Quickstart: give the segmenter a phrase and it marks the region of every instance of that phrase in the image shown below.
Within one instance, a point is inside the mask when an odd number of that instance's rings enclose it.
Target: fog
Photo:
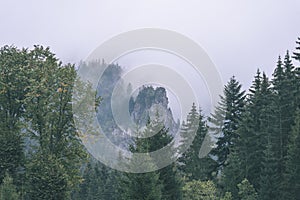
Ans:
[[[225,83],[234,74],[246,88],[250,85],[257,68],[261,68],[271,76],[278,56],[284,55],[287,49],[294,50],[296,40],[300,33],[300,4],[298,0],[275,1],[269,0],[251,0],[243,1],[233,0],[221,1],[213,0],[209,1],[193,0],[188,1],[172,0],[153,0],[149,1],[131,0],[123,1],[111,0],[107,1],[101,0],[60,0],[44,1],[34,0],[20,1],[14,0],[8,1],[0,0],[0,46],[13,44],[18,47],[32,47],[35,43],[50,47],[63,62],[77,63],[85,58],[98,46],[104,41],[113,36],[122,32],[145,27],[162,28],[176,31],[191,38],[204,48],[219,70]]]

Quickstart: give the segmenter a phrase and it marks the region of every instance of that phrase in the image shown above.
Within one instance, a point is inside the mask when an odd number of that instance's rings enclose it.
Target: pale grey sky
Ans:
[[[86,58],[97,46],[107,39],[122,32],[145,27],[162,28],[176,31],[189,37],[198,43],[204,48],[219,70],[225,83],[231,75],[235,74],[245,87],[249,86],[258,67],[266,71],[269,76],[272,72],[279,54],[284,55],[287,49],[294,50],[296,38],[300,36],[300,0],[225,0],[190,0],[186,1],[180,0],[55,0],[48,1],[34,0],[0,0],[0,46],[7,44],[13,44],[19,47],[31,47],[35,44],[41,44],[49,47],[65,62],[75,63]]]

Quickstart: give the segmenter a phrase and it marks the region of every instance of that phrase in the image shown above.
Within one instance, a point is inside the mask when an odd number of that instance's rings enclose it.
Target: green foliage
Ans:
[[[162,198],[162,196],[161,192],[162,186],[159,180],[159,173],[155,172],[147,172],[149,173],[130,174],[126,174],[123,180],[122,184],[123,188],[122,187],[123,193],[121,199],[128,200],[126,199],[141,200],[158,200]]]
[[[19,195],[14,184],[13,183],[13,179],[6,173],[4,178],[3,181],[2,185],[0,185],[0,200],[17,200],[19,199]]]
[[[274,96],[274,104],[273,111],[275,118],[272,123],[276,124],[278,126],[274,130],[275,136],[272,142],[271,142],[273,147],[272,152],[274,154],[277,164],[273,166],[275,169],[278,177],[278,181],[275,185],[280,185],[284,179],[284,175],[286,172],[286,162],[288,151],[288,145],[291,132],[292,125],[294,121],[295,113],[298,104],[296,96],[297,88],[297,80],[294,66],[293,65],[288,52],[287,52],[283,63],[279,59],[277,66],[274,73],[274,77],[272,81],[274,86],[273,88]],[[278,188],[279,195],[283,193],[283,187],[279,187],[274,190],[276,192]]]
[[[197,129],[198,131],[199,121],[200,117],[195,104],[193,103],[191,110],[188,115],[187,118],[186,122],[183,122],[182,129],[180,134],[181,138],[181,143],[182,143],[178,149],[180,154],[190,147],[187,146],[187,144],[191,144],[196,135]],[[182,157],[185,157],[183,154]]]
[[[115,171],[98,162],[91,159],[85,167],[84,165],[83,175],[83,179],[79,186],[79,190],[74,192],[72,195],[72,199],[84,199],[88,200],[95,199],[112,199],[110,200],[118,199],[117,182],[116,178],[115,180],[115,175],[116,175]]]
[[[28,197],[31,199],[47,199],[51,200],[62,199],[68,199],[69,195],[70,189],[68,188],[70,183],[69,182],[70,179],[66,173],[67,169],[63,166],[62,160],[59,160],[55,155],[38,153],[39,154],[35,155],[28,166],[27,182],[28,186]]]
[[[244,179],[242,182],[237,185],[239,190],[238,194],[240,199],[241,200],[257,200],[258,198],[258,196],[254,188],[249,182],[247,179]]]
[[[34,198],[47,197],[47,199],[66,198],[72,189],[76,186],[78,181],[80,181],[79,170],[82,160],[86,155],[81,145],[78,137],[78,133],[75,128],[72,109],[72,93],[73,85],[76,75],[74,66],[70,65],[62,66],[55,56],[50,52],[49,48],[44,49],[43,47],[37,46],[28,53],[30,61],[28,65],[32,68],[28,78],[30,86],[26,95],[25,104],[26,108],[25,119],[27,123],[26,131],[31,140],[35,142],[33,156],[27,166],[31,179],[29,181],[29,189],[28,194]],[[39,190],[39,184],[44,185],[45,188],[49,182],[48,190]]]
[[[270,140],[270,148],[273,149],[275,135],[274,134],[276,127],[273,122],[275,121],[274,114],[274,106],[272,102],[272,98],[274,101],[274,96],[270,88],[270,84],[264,72],[262,77],[258,71],[252,86],[250,90],[249,98],[247,99],[247,103],[238,131],[240,137],[235,148],[239,158],[240,163],[236,166],[240,168],[239,173],[239,178],[236,184],[244,178],[246,178],[253,183],[254,187],[259,190],[260,186],[263,184],[261,178],[266,173],[262,171],[265,170],[263,164],[266,160],[265,156],[267,145],[268,140]],[[234,192],[233,195],[237,195]]]
[[[236,199],[238,195],[238,191],[237,184],[240,183],[243,177],[242,171],[243,173],[243,171],[240,166],[241,166],[241,160],[236,150],[232,150],[228,158],[228,165],[224,168],[223,173],[221,177],[221,184],[220,184],[223,191],[229,191],[235,199]]]
[[[26,96],[28,84],[27,76],[28,70],[28,59],[27,50],[24,49],[20,50],[12,46],[5,46],[0,49],[0,122],[0,139],[1,143],[0,148],[0,182],[1,184],[6,171],[18,182],[18,169],[24,166],[24,154],[23,147],[24,135],[21,134],[21,123],[20,119],[22,118],[25,111],[24,103],[23,102]]]
[[[221,200],[232,200],[233,199],[231,193],[230,192],[226,192],[224,196],[224,197],[221,198]]]
[[[254,159],[255,164],[260,167],[260,178],[258,181],[254,178],[251,178],[255,175],[250,173],[249,179],[253,181],[257,181],[259,183],[254,182],[256,187],[259,194],[260,199],[279,199],[279,190],[280,182],[278,170],[278,158],[276,155],[278,151],[278,124],[274,123],[277,120],[275,114],[274,116],[275,104],[274,106],[274,95],[268,95],[268,92],[264,97],[270,99],[268,101],[273,100],[267,104],[262,108],[262,113],[260,118],[261,126],[259,130],[262,136],[259,141],[259,145],[254,148],[261,153],[262,157],[261,158],[258,154],[256,160]]]
[[[21,136],[19,127],[16,127],[8,128],[5,123],[0,123],[0,139],[1,143],[0,148],[0,183],[1,183],[6,171],[14,177],[16,178],[18,175],[18,168],[22,166],[24,162],[23,141],[22,142],[23,137]]]
[[[238,81],[233,76],[224,88],[224,94],[215,112],[209,119],[209,128],[204,117],[194,104],[180,133],[182,140],[179,148],[175,148],[173,137],[158,116],[150,120],[143,134],[153,136],[148,138],[136,138],[130,149],[132,153],[151,152],[168,145],[170,146],[169,154],[155,159],[149,155],[142,163],[134,153],[130,164],[139,168],[151,169],[161,164],[165,157],[176,158],[179,154],[179,161],[156,171],[145,173],[120,173],[94,161],[86,162],[87,154],[83,148],[79,139],[84,133],[76,129],[74,122],[77,116],[73,116],[72,105],[77,99],[72,99],[73,87],[76,77],[76,71],[73,65],[63,65],[48,48],[36,46],[31,50],[16,48],[12,46],[5,46],[0,49],[0,182],[0,199],[128,199],[192,199],[243,199],[247,200],[258,199],[266,200],[273,199],[299,199],[300,193],[300,110],[300,68],[293,65],[288,51],[283,60],[279,57],[271,83],[263,72],[257,71],[252,85],[246,98]],[[158,102],[167,105],[166,90],[162,88],[145,87],[136,99],[130,98],[129,112],[137,112],[135,121],[145,123],[149,118],[148,113],[141,112]],[[111,65],[105,72],[97,89],[103,97],[103,101],[110,105],[112,90],[120,77],[122,69],[117,65]],[[106,132],[110,132],[116,128],[111,111],[109,106],[100,106],[98,116]],[[198,154],[209,130],[218,138],[217,145],[210,155],[203,158]],[[79,81],[77,85],[80,93],[95,94],[89,85]],[[293,56],[296,61],[300,61],[300,47],[297,46]],[[106,63],[89,63],[90,67],[97,67]],[[191,146],[184,152],[185,144],[190,142]],[[137,111],[135,107],[136,103],[142,108]],[[178,174],[178,167],[182,176],[181,180]],[[126,92],[132,93],[129,85]],[[214,178],[213,172],[220,175]],[[82,99],[81,101],[91,101],[91,99]],[[98,104],[98,100],[95,107],[83,109],[94,109]],[[300,45],[299,37],[296,44]],[[217,189],[212,180],[216,181]]]
[[[212,155],[217,156],[218,165],[216,171],[216,172],[223,168],[226,164],[227,159],[230,152],[231,147],[233,146],[236,141],[238,137],[237,129],[238,129],[242,114],[244,110],[245,101],[245,91],[241,90],[241,84],[236,80],[234,76],[233,76],[226,85],[224,89],[224,96],[221,96],[221,101],[219,105],[218,110],[222,110],[222,113],[224,113],[224,119],[222,119],[222,126],[221,133],[218,133],[217,138],[218,136],[217,147],[212,151]],[[219,127],[220,122],[217,121],[221,119],[213,119],[212,122],[218,122],[214,125]]]
[[[137,199],[151,200],[162,199],[162,189],[163,185],[159,179],[160,175],[158,171],[152,171],[154,172],[142,173],[125,173],[123,177],[121,177],[121,188],[122,192],[121,199],[134,199],[139,200]],[[150,155],[140,162],[137,154],[133,154],[130,163],[131,167],[137,171],[140,169],[144,169],[153,170],[156,164],[154,160],[152,159]],[[131,153],[142,153],[149,152],[150,148],[150,142],[148,139],[140,138],[136,138],[134,144],[130,148]],[[151,130],[148,125],[143,134],[147,135]]]
[[[214,183],[211,181],[205,181],[193,180],[186,183],[183,188],[183,194],[184,200],[216,200],[216,189]]]
[[[146,139],[149,144],[149,152],[152,152],[167,146],[171,147],[169,151],[167,151],[167,155],[162,155],[163,157],[156,159],[157,165],[160,166],[160,162],[163,162],[166,156],[174,159],[176,155],[176,148],[174,147],[173,136],[169,134],[168,130],[165,127],[162,120],[159,115],[158,111],[157,111],[154,119],[148,123],[147,130],[146,128],[147,135],[151,135],[156,134],[150,138]],[[182,185],[181,180],[178,174],[176,163],[175,162],[163,168],[158,170],[159,175],[159,179],[162,184],[162,199],[175,200],[180,200],[182,197],[181,189]]]
[[[211,143],[210,138],[207,134],[208,132],[206,122],[202,113],[199,114],[194,103],[192,108],[187,118],[187,123],[183,125],[183,127],[180,134],[182,139],[181,144],[178,148],[179,148],[180,156],[178,160],[180,165],[179,169],[181,170],[182,175],[191,180],[195,179],[196,180],[208,180],[212,178],[211,173],[211,166],[216,163],[208,156],[200,157],[199,152],[201,148],[210,148]],[[185,146],[192,138],[193,140],[190,147],[185,151],[181,153],[186,146]],[[193,134],[196,136],[193,139]]]
[[[0,181],[2,179],[6,170],[16,181],[17,186],[21,191],[21,187],[22,178],[21,169],[24,169],[24,141],[30,141],[33,147],[26,146],[26,150],[28,155],[28,161],[25,169],[27,174],[31,174],[32,179],[42,180],[46,183],[60,181],[63,185],[50,186],[52,195],[61,195],[61,197],[65,197],[63,193],[67,194],[75,185],[80,180],[79,173],[79,167],[82,158],[86,155],[81,145],[74,125],[71,101],[73,85],[76,75],[74,66],[70,65],[63,66],[49,49],[37,46],[32,50],[19,49],[6,46],[0,49],[0,114],[1,118],[0,127],[0,137],[1,141],[0,154]],[[33,196],[34,192],[38,197],[42,192],[38,188],[35,181],[28,180],[27,193]],[[48,170],[46,164],[53,167],[53,171],[60,175],[59,178],[49,171],[49,173],[45,173],[40,169]],[[48,199],[52,199],[46,193]],[[56,194],[54,188],[58,190]],[[41,164],[42,159],[45,163]]]
[[[285,174],[285,178],[283,182],[282,181],[282,186],[284,189],[282,194],[282,198],[287,199],[296,199],[300,197],[300,110],[298,109],[296,113],[296,116],[294,125],[292,128],[292,130],[289,144],[288,149],[287,161],[286,166],[287,169]]]
[[[294,59],[300,62],[300,51],[299,53],[300,49],[300,37],[298,37],[298,41],[297,39],[296,44],[299,46],[296,47],[296,51],[294,52],[293,53],[294,56],[293,57]]]

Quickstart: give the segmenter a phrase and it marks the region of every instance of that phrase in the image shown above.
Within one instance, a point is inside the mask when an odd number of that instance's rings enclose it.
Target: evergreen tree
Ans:
[[[278,198],[277,192],[278,192],[280,182],[278,174],[278,158],[276,154],[278,148],[277,143],[278,145],[279,138],[277,132],[279,126],[275,123],[277,119],[275,111],[276,111],[275,104],[275,100],[276,96],[271,92],[269,88],[270,84],[268,82],[265,75],[264,76],[262,86],[262,105],[261,112],[259,120],[261,125],[258,131],[262,135],[258,139],[259,145],[254,150],[263,156],[256,155],[259,162],[255,162],[260,166],[259,175],[259,180],[252,178],[256,174],[251,174],[250,180],[253,181],[255,186],[259,192],[260,199],[274,199]]]
[[[120,177],[122,174],[122,173],[113,169],[111,169],[103,165],[102,165],[101,169],[103,170],[99,171],[101,174],[101,176],[100,176],[103,182],[104,188],[102,188],[103,194],[103,199],[113,200],[117,200],[121,198],[120,197],[121,194],[119,193],[120,189],[120,182],[119,184]]]
[[[13,184],[13,180],[6,172],[6,174],[3,181],[2,185],[0,185],[0,200],[17,200],[19,199],[19,195],[17,191],[15,186]]]
[[[239,198],[242,200],[257,200],[258,198],[258,196],[254,188],[247,179],[244,179],[239,185],[238,183],[239,193]]]
[[[296,116],[294,125],[292,129],[291,135],[288,148],[287,163],[286,167],[285,180],[284,180],[282,185],[283,189],[282,198],[289,200],[290,199],[298,199],[300,196],[300,110],[298,109],[296,113]]]
[[[267,137],[267,141],[266,148],[263,153],[264,157],[264,159],[262,163],[262,167],[260,178],[260,184],[259,193],[260,199],[264,200],[275,199],[280,199],[280,197],[278,191],[280,184],[280,183],[277,164],[277,159],[274,153],[274,149],[272,140],[273,138],[271,133],[269,133]]]
[[[148,123],[147,130],[148,134],[154,135],[151,137],[147,138],[149,145],[149,152],[153,152],[169,145],[170,147],[170,151],[167,151],[168,155],[164,155],[158,160],[164,161],[166,156],[170,158],[174,159],[176,155],[176,150],[174,146],[173,136],[169,133],[159,115],[158,111],[157,109],[154,119]],[[175,162],[163,168],[158,170],[159,175],[159,179],[162,184],[162,199],[174,200],[178,200],[182,198],[181,189],[182,185]],[[158,161],[157,165],[160,166]]]
[[[142,173],[136,174],[134,173],[125,175],[125,178],[123,178],[123,183],[124,185],[122,189],[123,189],[123,193],[121,197],[121,199],[128,200],[126,199],[141,200],[157,200],[161,199],[161,185],[159,179],[159,174],[156,172],[149,172],[147,173]]]
[[[300,107],[300,64],[299,66],[300,60],[300,39],[299,37],[297,42],[296,40],[296,44],[299,46],[296,47],[296,51],[294,52],[293,53],[293,58],[297,61],[298,65],[295,69],[296,79],[296,99],[295,103],[296,101],[296,105],[299,109]]]
[[[188,182],[187,182],[183,188],[184,200],[216,200],[216,189],[214,183],[211,181],[205,181],[193,180]]]
[[[83,174],[83,181],[79,186],[79,191],[72,195],[73,199],[84,199],[88,200],[93,199],[103,199],[104,193],[104,186],[105,188],[104,182],[107,177],[106,173],[104,176],[105,170],[99,167],[101,166],[98,163],[94,164],[90,161],[85,168]]]
[[[188,115],[187,118],[186,122],[183,122],[180,135],[181,136],[180,145],[178,149],[179,153],[180,154],[190,147],[187,146],[187,145],[192,143],[193,140],[196,135],[197,129],[198,131],[199,121],[199,114],[196,107],[195,103],[193,103],[191,110]]]
[[[221,182],[220,186],[219,186],[222,191],[221,192],[226,194],[226,192],[230,192],[230,193],[234,199],[237,199],[238,195],[238,191],[237,184],[241,182],[243,180],[243,176],[241,168],[241,160],[236,150],[232,149],[231,153],[229,154],[228,161],[228,165],[224,168],[223,172],[220,183]]]
[[[217,156],[217,160],[218,164],[217,170],[222,169],[226,164],[227,159],[231,148],[238,137],[237,128],[238,130],[240,119],[241,121],[241,116],[244,110],[245,101],[245,91],[241,91],[241,84],[236,80],[234,75],[227,84],[224,89],[224,96],[221,96],[221,100],[220,107],[223,111],[225,113],[224,124],[222,128],[222,131],[218,139],[216,148],[212,150],[212,155]]]
[[[207,126],[202,113],[198,113],[194,103],[187,119],[187,124],[182,127],[184,127],[181,133],[181,139],[182,137],[181,145],[185,145],[186,143],[192,136],[187,134],[192,134],[190,126],[192,127],[194,122],[198,122],[198,126],[196,132],[196,134],[190,146],[186,151],[182,153],[180,151],[179,165],[180,163],[180,169],[183,175],[191,180],[195,179],[196,180],[208,180],[212,178],[211,171],[211,167],[216,163],[208,156],[203,157],[205,158],[200,158],[199,152],[203,144],[208,146],[211,145],[211,141],[208,138],[208,141],[204,141],[206,135],[207,137],[208,131]],[[183,149],[180,145],[178,149]]]
[[[224,196],[224,197],[221,198],[221,200],[232,200],[233,199],[231,193],[230,192],[226,192]]]
[[[130,199],[139,200],[137,199],[146,200],[156,200],[162,198],[162,189],[163,185],[159,179],[160,175],[158,171],[154,171],[146,173],[125,173],[121,178],[121,188],[122,192],[121,199],[125,200]],[[131,159],[130,164],[133,169],[137,168],[138,169],[150,169],[154,168],[156,164],[154,160],[149,156],[143,159],[145,160],[140,162],[138,155],[133,154]],[[130,146],[130,151],[133,153],[144,153],[149,152],[150,144],[148,139],[140,138],[136,138],[133,145]],[[149,125],[145,130],[143,134],[149,136]]]
[[[276,116],[276,121],[273,121],[273,123],[278,125],[277,129],[273,131],[277,134],[276,140],[274,143],[274,155],[277,156],[277,169],[280,184],[283,180],[286,169],[285,165],[287,157],[288,147],[288,142],[290,135],[296,108],[297,104],[295,96],[296,92],[296,76],[295,71],[288,52],[286,53],[283,65],[280,59],[279,60],[277,66],[274,73],[273,84],[273,88],[275,96],[274,105],[274,113]],[[282,187],[280,187],[279,191],[282,195]]]
[[[297,45],[296,50],[297,51],[293,52],[293,57],[294,59],[299,61],[300,63],[300,51],[299,53],[300,49],[300,37],[298,37],[298,41],[296,41],[296,43],[298,46]]]
[[[90,159],[90,161],[83,168],[82,182],[79,185],[78,190],[72,192],[72,199],[88,199],[86,200],[95,199],[103,199],[116,200],[120,198],[119,193],[119,181],[118,177],[121,173],[114,170],[108,167],[94,159]]]
[[[247,100],[247,104],[245,113],[243,116],[240,127],[238,131],[240,136],[237,146],[241,163],[241,177],[247,178],[250,182],[251,181],[256,189],[259,189],[260,185],[260,176],[262,173],[262,164],[264,160],[264,153],[267,143],[266,143],[269,132],[274,132],[274,128],[272,124],[274,122],[273,111],[273,107],[272,103],[273,95],[270,89],[270,84],[264,72],[261,78],[259,70],[253,82],[253,85],[250,90],[249,98]]]
[[[236,143],[231,147],[231,155],[229,155],[227,165],[224,170],[221,182],[224,191],[230,191],[235,199],[238,197],[238,191],[237,184],[241,182],[245,178],[246,178],[252,181],[255,188],[259,188],[260,182],[260,177],[263,159],[263,153],[266,143],[265,141],[266,129],[269,117],[272,112],[269,101],[272,97],[268,80],[265,74],[261,75],[260,71],[258,70],[251,87],[248,96],[244,112],[243,112],[238,130],[239,137],[236,139]]]

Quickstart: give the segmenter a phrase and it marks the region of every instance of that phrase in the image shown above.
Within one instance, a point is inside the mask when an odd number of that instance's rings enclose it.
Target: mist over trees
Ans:
[[[132,153],[151,152],[169,144],[173,145],[169,157],[176,156],[176,162],[156,171],[145,173],[125,173],[110,168],[99,162],[88,153],[80,139],[80,133],[75,127],[72,109],[72,95],[76,73],[76,66],[69,64],[63,65],[49,49],[38,45],[31,49],[19,49],[13,46],[3,46],[0,51],[0,199],[45,199],[49,200],[66,199],[129,199],[178,200],[198,199],[277,200],[300,200],[300,38],[298,38],[296,49],[292,52],[288,51],[274,62],[275,70],[270,78],[258,69],[248,90],[243,90],[237,76],[232,76],[225,86],[219,104],[210,116],[206,116],[191,101],[191,109],[179,131],[181,140],[175,145],[174,137],[157,112],[154,118],[144,115],[139,103],[149,108],[153,105],[146,98],[163,99],[165,105],[167,100],[164,88],[159,88],[160,93],[150,86],[145,87],[138,96],[138,102],[135,98],[130,99],[130,112],[139,113],[143,120],[148,119],[144,130],[136,130],[147,136],[156,133],[153,137],[144,138],[112,137],[116,143],[120,143]],[[120,74],[120,66],[112,65],[103,82],[99,83],[103,102],[109,102],[110,92]],[[109,107],[102,107],[99,103],[98,117],[107,132],[113,132],[116,125]],[[199,151],[206,136],[210,136],[212,151],[204,157],[199,157]],[[195,137],[187,151],[183,151],[191,133],[195,133]],[[89,84],[81,86],[83,91],[92,91]],[[153,158],[151,165],[158,165]],[[130,162],[136,162],[134,155]]]

